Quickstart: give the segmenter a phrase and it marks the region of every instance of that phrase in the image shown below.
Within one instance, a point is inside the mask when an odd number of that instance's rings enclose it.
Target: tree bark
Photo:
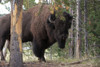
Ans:
[[[23,0],[12,0],[11,7],[12,8],[11,11],[11,38],[10,42],[11,40],[10,44],[11,42],[10,47],[10,54],[11,52],[10,57],[10,67],[23,67],[22,53],[22,42],[21,38],[22,34],[22,8]]]
[[[80,16],[80,1],[82,0],[76,0],[76,44],[75,55],[78,60],[80,57],[80,26],[79,28],[80,24],[80,20],[79,22]]]
[[[73,22],[75,21],[72,21],[72,25],[69,33],[69,36],[71,40],[69,44],[69,57],[72,58],[74,57],[74,27]],[[72,9],[73,6],[70,0],[69,0],[70,2],[70,9],[69,10],[72,15],[73,15],[73,7]],[[73,18],[73,20],[74,20],[74,19]]]
[[[87,36],[88,36],[86,28],[87,28],[87,0],[84,0],[84,20],[85,26],[84,31],[85,35],[84,35],[85,47],[85,56],[89,55],[88,54],[88,41]]]

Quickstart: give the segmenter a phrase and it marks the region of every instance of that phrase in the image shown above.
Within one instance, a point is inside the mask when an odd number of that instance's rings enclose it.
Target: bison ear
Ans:
[[[66,12],[63,12],[63,16],[67,19],[65,20],[72,20],[73,18],[71,15]]]

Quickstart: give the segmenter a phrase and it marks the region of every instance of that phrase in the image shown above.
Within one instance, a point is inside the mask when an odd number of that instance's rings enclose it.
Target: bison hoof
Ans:
[[[39,62],[46,62],[45,58],[39,58],[39,60],[38,58]]]

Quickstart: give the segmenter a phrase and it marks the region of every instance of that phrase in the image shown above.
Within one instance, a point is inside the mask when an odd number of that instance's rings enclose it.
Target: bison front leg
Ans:
[[[1,56],[1,61],[5,61],[5,58],[3,54],[3,51],[0,50]]]
[[[39,61],[41,62],[43,62],[41,61],[46,62],[44,55],[44,53],[45,49],[41,48],[38,44],[37,45],[35,41],[33,47],[33,51],[35,55],[36,56],[37,56]]]
[[[1,60],[5,60],[5,58],[3,54],[3,49],[5,41],[5,39],[0,39],[0,50],[1,56]]]
[[[44,52],[43,54],[41,53],[43,55],[39,56],[38,57],[39,62],[46,62],[44,55]]]
[[[3,56],[6,57],[7,52],[7,48],[8,48],[10,52],[10,41],[8,40],[6,40],[5,44],[2,51],[3,51]]]

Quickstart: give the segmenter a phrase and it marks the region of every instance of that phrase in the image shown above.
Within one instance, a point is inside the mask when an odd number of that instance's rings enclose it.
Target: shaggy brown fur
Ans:
[[[56,18],[55,16],[55,12],[54,14],[50,14],[50,8],[49,10],[50,6],[48,5],[43,5],[43,7],[40,6],[42,5],[38,5],[34,7],[29,9],[28,11],[23,12],[23,16],[22,29],[22,41],[25,42],[29,41],[33,41],[34,45],[33,43],[33,50],[34,54],[38,57],[40,61],[45,61],[44,55],[45,49],[46,49],[52,45],[54,44],[52,43],[58,42],[60,48],[64,48],[65,46],[65,42],[68,35],[68,29],[69,29],[71,25],[72,15],[71,17],[68,13],[64,12],[63,15],[64,16],[66,20],[65,21],[61,20],[59,19],[61,18]],[[2,52],[2,47],[4,44],[1,39],[4,39],[4,41],[3,41],[4,43],[7,38],[5,36],[1,36],[3,32],[4,34],[7,31],[9,31],[9,33],[6,33],[9,38],[10,38],[10,28],[5,27],[8,26],[10,27],[10,18],[8,19],[9,18],[1,18],[1,22],[0,23],[4,23],[5,21],[6,25],[7,26],[1,26],[0,30],[0,49]],[[2,32],[1,31],[2,31],[1,28],[3,29],[3,28],[7,30]],[[4,16],[6,17],[8,15]],[[6,21],[3,20],[6,19]]]
[[[32,15],[31,28],[31,33],[32,31],[34,45],[33,46],[33,50],[35,54],[40,60],[45,61],[44,55],[45,49],[46,49],[52,45],[53,43],[58,42],[60,48],[64,48],[65,46],[65,42],[68,35],[68,30],[71,26],[72,15],[71,17],[69,14],[65,12],[62,14],[64,14],[63,16],[65,17],[66,21],[60,20],[60,18],[55,18],[55,17],[55,13],[54,15],[50,14],[50,8],[49,10],[50,6],[48,5],[44,5],[42,8],[42,9],[41,13],[37,16],[34,15],[38,12],[39,12],[39,11],[41,7],[42,6],[38,5],[29,10],[30,11]],[[56,20],[52,21],[52,24],[48,19],[49,15],[50,16],[54,17],[55,19]],[[49,26],[51,24],[56,28],[54,29]],[[52,18],[51,20],[53,20]]]
[[[10,15],[9,14],[0,18],[0,52],[1,52],[1,60],[3,60],[4,58],[2,51],[6,39],[9,39],[9,33],[10,33],[10,24],[8,22],[10,22],[9,18],[10,19]],[[6,23],[7,22],[7,23]]]

